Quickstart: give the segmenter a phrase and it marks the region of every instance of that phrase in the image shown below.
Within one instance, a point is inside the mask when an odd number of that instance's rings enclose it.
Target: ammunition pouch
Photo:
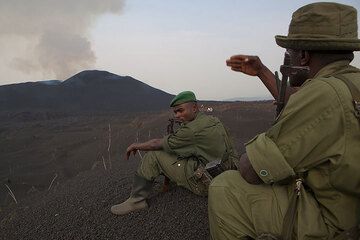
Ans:
[[[208,189],[208,187],[210,184],[212,179],[208,174],[205,169],[205,168],[201,163],[197,169],[196,169],[194,173],[194,177],[199,181],[202,182]]]

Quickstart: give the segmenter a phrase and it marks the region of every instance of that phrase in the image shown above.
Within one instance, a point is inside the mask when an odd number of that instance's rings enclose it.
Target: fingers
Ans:
[[[249,61],[245,59],[253,58],[255,56],[245,55],[234,55],[232,56],[231,56],[229,60],[237,60],[246,61],[244,60]]]
[[[237,55],[239,56],[234,56],[227,60],[226,61],[226,65],[232,68],[232,70],[237,71],[242,71],[242,70],[246,64],[247,65],[250,61],[251,62],[250,58],[247,56]]]
[[[226,65],[232,69],[230,70],[241,72],[242,72],[244,67],[243,65],[245,64],[239,63],[229,62],[227,61]]]
[[[231,63],[232,62],[237,63],[235,62],[241,63],[239,62],[245,63],[249,61],[249,60],[253,58],[253,56],[243,55],[233,55],[235,56],[231,56],[229,60],[228,58],[227,62]]]
[[[126,160],[128,160],[132,152],[132,148],[133,147],[129,146],[126,151]]]
[[[257,56],[243,55],[233,55],[235,56],[231,56],[230,59],[226,60],[227,65],[229,66],[230,63],[230,65],[237,64],[244,64],[253,63],[260,60],[259,59]]]
[[[245,62],[233,61],[229,61],[228,63],[227,61],[227,66],[232,67],[242,67],[247,63]]]
[[[243,72],[244,70],[244,68],[242,67],[231,67],[231,70],[239,72]]]
[[[231,70],[235,71],[242,72],[245,70],[248,65],[249,59],[245,59],[242,61],[235,60],[233,61],[227,61],[227,66],[231,68]]]
[[[132,149],[134,150],[130,150],[126,152],[126,159],[127,161],[130,157],[130,156],[132,152],[133,156],[135,156],[137,151],[136,149]]]
[[[127,148],[126,153],[126,160],[128,160],[131,154],[132,152],[134,156],[135,154],[137,150],[137,149],[134,144],[132,144]]]

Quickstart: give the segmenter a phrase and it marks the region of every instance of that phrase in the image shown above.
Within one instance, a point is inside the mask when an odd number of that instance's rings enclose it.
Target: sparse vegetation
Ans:
[[[111,152],[110,154],[111,144],[111,126],[109,122],[108,129],[109,129],[108,132],[108,145],[107,152],[108,150],[108,155],[109,169],[112,169]]]
[[[48,188],[48,192],[50,190],[55,180],[58,176],[57,172],[54,176],[54,177],[51,182]]]
[[[5,184],[5,185],[9,192],[9,194],[15,202],[17,205],[18,203],[18,202],[13,192],[7,184]]]

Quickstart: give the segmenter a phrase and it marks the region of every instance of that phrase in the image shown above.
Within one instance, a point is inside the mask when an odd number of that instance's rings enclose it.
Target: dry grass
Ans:
[[[9,192],[9,195],[12,197],[16,204],[18,204],[18,202],[13,192],[7,184],[5,184],[5,185]]]

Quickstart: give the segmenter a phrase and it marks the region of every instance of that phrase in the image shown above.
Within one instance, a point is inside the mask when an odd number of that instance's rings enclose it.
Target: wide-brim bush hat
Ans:
[[[303,6],[293,13],[287,36],[275,35],[276,42],[280,47],[298,50],[341,51],[360,51],[360,41],[358,38],[357,11],[354,7],[337,3],[319,2]]]

